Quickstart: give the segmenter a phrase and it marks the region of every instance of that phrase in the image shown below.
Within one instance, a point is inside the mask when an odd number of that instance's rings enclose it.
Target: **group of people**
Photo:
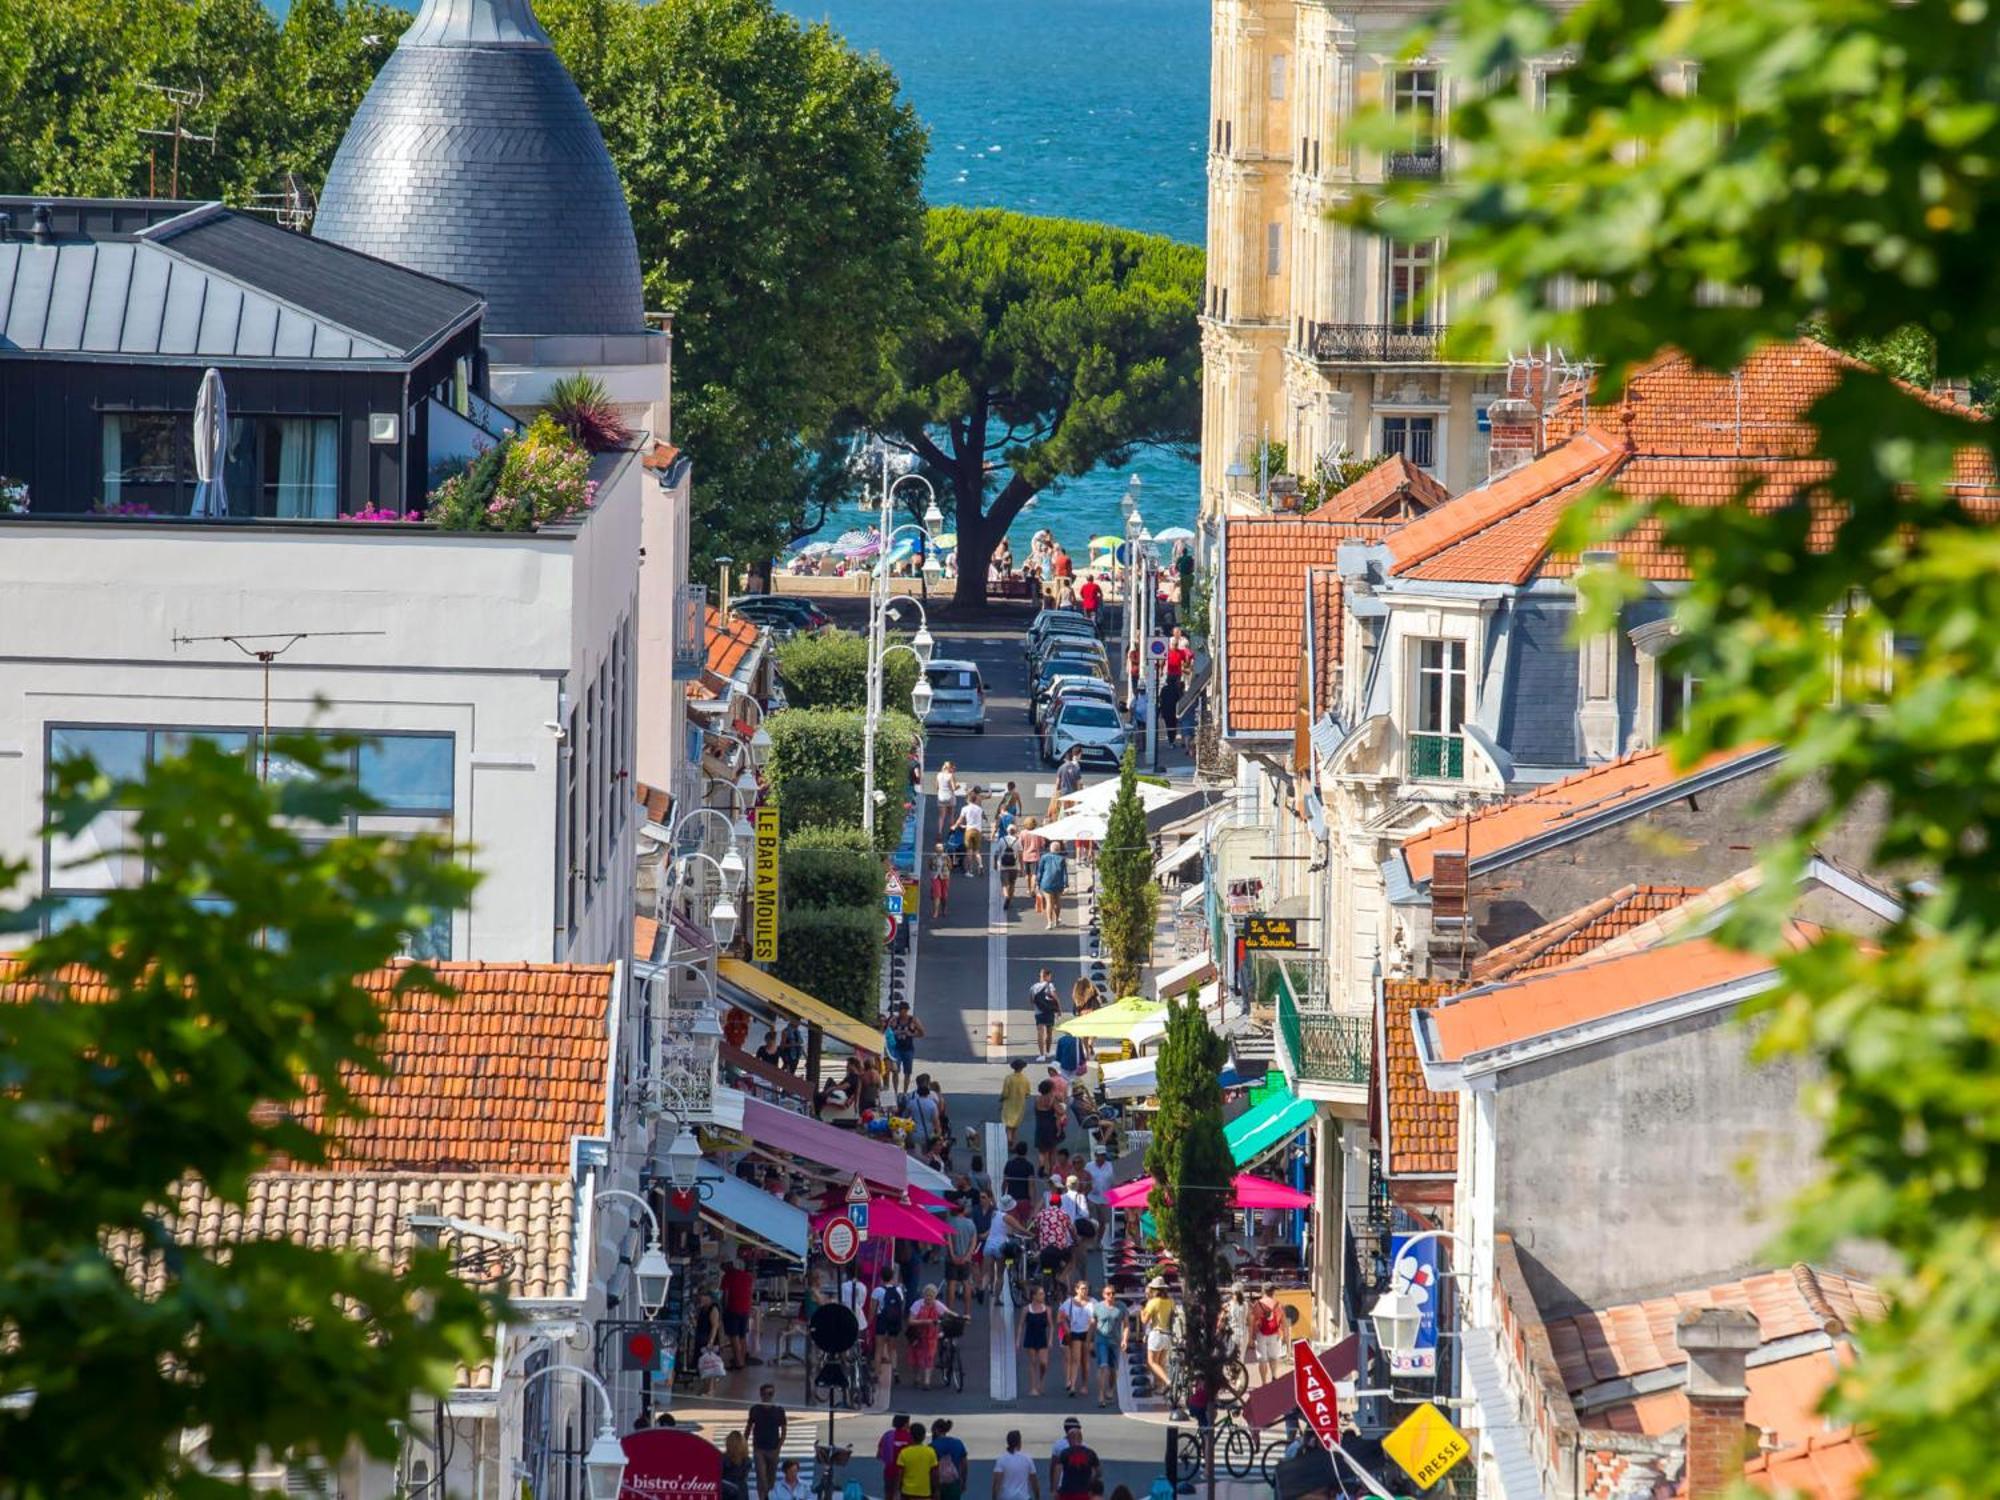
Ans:
[[[1175,627],[1159,665],[1158,703],[1161,731],[1169,745],[1177,744],[1180,736],[1181,707],[1184,694],[1191,681],[1195,665],[1194,647],[1183,629]],[[1126,662],[1128,714],[1135,735],[1144,732],[1153,708],[1149,697],[1145,655],[1137,644],[1127,650]]]
[[[948,902],[953,878],[958,875],[984,876],[988,868],[987,850],[1002,887],[1002,912],[1011,911],[1022,873],[1031,875],[1036,910],[1050,928],[1061,924],[1061,904],[1069,883],[1068,852],[1062,840],[1047,840],[1039,831],[1039,819],[1025,814],[1019,785],[1010,779],[996,794],[976,785],[961,787],[954,762],[946,759],[935,774],[934,795],[937,812],[936,834],[926,868],[930,920],[940,920]],[[1081,781],[1080,756],[1065,762],[1073,788]],[[986,805],[989,795],[994,799],[990,814]]]
[[[899,1412],[878,1441],[875,1458],[882,1466],[884,1500],[963,1500],[970,1461],[965,1443],[953,1435],[953,1422],[942,1418],[927,1425]],[[1004,1450],[994,1458],[991,1500],[1088,1500],[1105,1494],[1101,1459],[1085,1442],[1080,1419],[1066,1419],[1062,1438],[1052,1448],[1046,1469],[1047,1487],[1042,1487],[1043,1466],[1024,1451],[1022,1432],[1013,1429],[1006,1433]],[[1120,1485],[1104,1500],[1135,1500],[1130,1489]]]

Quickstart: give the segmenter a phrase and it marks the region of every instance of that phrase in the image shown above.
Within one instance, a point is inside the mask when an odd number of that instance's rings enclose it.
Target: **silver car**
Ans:
[[[1084,760],[1102,757],[1116,765],[1126,749],[1126,731],[1115,705],[1092,698],[1070,697],[1057,705],[1043,738],[1043,755],[1046,763],[1055,764],[1073,747],[1082,746]]]
[[[927,728],[960,728],[983,734],[986,726],[985,696],[982,678],[976,663],[961,659],[934,659],[925,670],[932,693],[931,707],[923,720]]]

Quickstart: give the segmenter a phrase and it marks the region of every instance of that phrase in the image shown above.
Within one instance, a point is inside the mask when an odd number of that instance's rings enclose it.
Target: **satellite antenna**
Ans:
[[[206,99],[205,86],[198,80],[192,89],[148,82],[142,86],[164,96],[173,106],[173,123],[170,129],[147,129],[137,132],[142,135],[170,139],[173,143],[171,156],[169,198],[179,198],[178,177],[182,141],[209,144],[212,152],[218,139],[214,133],[203,135],[187,130],[183,124],[184,114],[200,108]],[[156,196],[156,182],[152,177],[149,153],[149,196]]]
[[[262,663],[262,734],[260,740],[259,781],[268,781],[271,701],[270,687],[272,662],[303,641],[322,638],[380,636],[387,633],[379,630],[347,630],[343,631],[314,631],[260,634],[223,634],[189,637],[176,632],[172,637],[174,647],[201,643],[224,642]]]

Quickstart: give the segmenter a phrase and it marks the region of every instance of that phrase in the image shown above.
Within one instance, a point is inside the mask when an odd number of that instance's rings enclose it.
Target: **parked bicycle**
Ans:
[[[836,1471],[845,1467],[852,1457],[852,1447],[847,1445],[837,1446],[817,1444],[815,1448],[816,1473],[814,1479],[814,1493],[817,1500],[832,1500],[839,1485]]]

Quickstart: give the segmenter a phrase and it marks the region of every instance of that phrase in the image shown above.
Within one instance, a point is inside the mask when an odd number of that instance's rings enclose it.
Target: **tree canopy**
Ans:
[[[980,601],[990,555],[1029,499],[1060,478],[1081,476],[1102,463],[1122,463],[1142,444],[1188,451],[1199,437],[1201,363],[1197,324],[1205,262],[1200,248],[1112,226],[987,209],[932,208],[928,218],[921,308],[902,330],[869,422],[920,458],[957,525],[959,601]]]
[[[386,964],[433,915],[464,905],[474,879],[441,840],[306,836],[375,806],[338,767],[339,744],[302,736],[273,747],[309,774],[262,785],[242,755],[199,740],[140,781],[114,781],[83,761],[58,767],[48,813],[51,834],[72,842],[129,824],[127,855],[145,854],[144,884],[105,891],[97,912],[34,943],[11,965],[0,1013],[0,1329],[0,1391],[32,1398],[0,1409],[0,1497],[241,1494],[240,1486],[191,1471],[179,1438],[205,1428],[211,1461],[247,1469],[264,1455],[342,1457],[353,1442],[391,1459],[414,1392],[447,1390],[455,1362],[491,1358],[491,1325],[502,1309],[453,1276],[443,1252],[419,1252],[406,1268],[390,1268],[357,1250],[319,1250],[285,1240],[248,1240],[218,1252],[176,1232],[171,1205],[186,1183],[243,1206],[251,1174],[276,1164],[325,1162],[331,1137],[296,1108],[310,1098],[328,1123],[356,1113],[352,1077],[381,1070],[382,1009],[361,976]],[[448,993],[426,967],[404,968],[398,991]],[[157,1293],[133,1276],[143,1260],[159,1267]],[[80,974],[94,975],[93,995],[74,991]],[[32,926],[43,914],[33,907],[12,924]]]
[[[1783,983],[1761,1003],[1767,1049],[1811,1054],[1827,1081],[1806,1096],[1822,1134],[1826,1172],[1777,1255],[1815,1255],[1861,1240],[1889,1247],[1900,1264],[1887,1320],[1853,1329],[1863,1356],[1842,1374],[1831,1409],[1871,1430],[1867,1494],[1949,1499],[1990,1493],[2000,1361],[2000,899],[1991,873],[2000,805],[2000,538],[1990,507],[1963,504],[1994,475],[1995,425],[1858,364],[1812,408],[1826,499],[1844,516],[1832,546],[1813,545],[1809,506],[1656,507],[1691,562],[1669,666],[1702,682],[1678,755],[1765,739],[1786,744],[1783,780],[1825,788],[1810,815],[1761,854],[1774,874],[1730,929],[1734,939],[1777,955]],[[1994,87],[2000,12],[1951,0],[1591,1],[1562,12],[1525,0],[1460,0],[1448,9],[1455,89],[1448,179],[1357,203],[1353,216],[1402,239],[1446,238],[1452,334],[1470,351],[1555,345],[1601,362],[1604,391],[1667,344],[1718,370],[1808,325],[1911,374],[1986,393],[2000,344],[2000,107]],[[1779,938],[1790,879],[1823,830],[1866,796],[1887,810],[1874,869],[1922,873],[1898,884],[1908,914],[1864,943],[1832,932],[1796,953]],[[1572,520],[1566,541],[1579,546],[1637,518],[1614,503]],[[1610,587],[1594,592],[1592,629],[1609,624]]]

